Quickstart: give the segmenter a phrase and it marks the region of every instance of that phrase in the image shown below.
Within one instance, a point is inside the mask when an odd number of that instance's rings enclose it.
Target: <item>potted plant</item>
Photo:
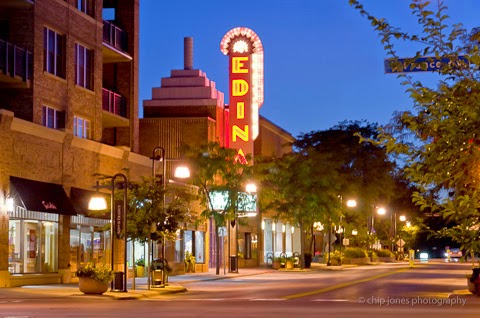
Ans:
[[[472,273],[465,276],[467,279],[467,287],[470,292],[477,295],[480,295],[480,260],[478,266],[475,266],[475,264],[473,261]]]
[[[136,277],[142,277],[144,276],[145,268],[145,260],[144,258],[140,258],[135,262],[136,268]]]
[[[79,279],[79,287],[80,291],[86,294],[102,294],[108,290],[108,285],[113,279],[113,272],[109,266],[105,264],[96,264],[89,261],[87,264],[76,271],[76,275]]]
[[[185,271],[186,273],[191,272],[195,272],[195,262],[196,262],[194,254],[187,251],[185,254],[185,260],[184,258],[185,266]]]
[[[293,269],[296,261],[296,258],[293,256],[289,257],[287,257],[286,260],[285,265],[286,263],[285,267],[288,271],[289,270]]]
[[[285,257],[281,256],[279,257],[275,257],[273,260],[273,269],[279,269],[283,266],[284,266],[286,262]]]

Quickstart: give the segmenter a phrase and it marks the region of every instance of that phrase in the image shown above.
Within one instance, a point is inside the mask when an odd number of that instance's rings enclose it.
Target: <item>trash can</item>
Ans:
[[[153,270],[152,273],[152,286],[150,287],[163,287],[164,285],[162,279],[163,271],[161,270]]]
[[[116,271],[118,272],[114,272],[113,289],[113,291],[123,291],[124,289],[123,283],[124,279],[124,273],[120,271]]]
[[[152,273],[152,286],[150,287],[164,287],[163,277],[164,263],[164,259],[158,258],[159,259],[154,259],[151,265]]]
[[[238,272],[238,257],[235,255],[231,255],[230,258],[230,272],[234,272],[234,273]]]
[[[305,268],[310,268],[311,266],[312,258],[312,254],[310,253],[305,253],[304,256],[304,262],[305,260],[304,264]]]

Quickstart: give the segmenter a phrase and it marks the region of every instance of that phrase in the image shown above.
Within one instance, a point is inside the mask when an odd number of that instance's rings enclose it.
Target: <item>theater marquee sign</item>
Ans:
[[[236,159],[246,163],[245,156],[249,154],[253,155],[253,151],[254,141],[257,137],[259,132],[259,108],[262,106],[264,98],[263,49],[262,44],[257,34],[251,29],[244,27],[237,27],[226,33],[221,42],[220,46],[222,53],[229,56],[229,84],[230,88],[229,105],[229,120],[227,140],[227,147],[235,149],[239,152]]]

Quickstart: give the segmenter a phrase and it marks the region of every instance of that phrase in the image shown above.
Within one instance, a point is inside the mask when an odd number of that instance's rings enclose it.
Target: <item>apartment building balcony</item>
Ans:
[[[1,0],[0,3],[0,7],[16,7],[20,8],[22,7],[29,6],[35,3],[35,1],[33,0]]]
[[[102,89],[102,119],[103,127],[107,128],[112,127],[128,127],[130,123],[127,117],[127,105],[125,97],[113,91],[103,88]]]
[[[29,84],[32,77],[33,65],[33,54],[27,50],[1,39],[0,40],[0,82],[7,83],[12,86],[19,87],[25,86],[25,84]]]
[[[127,33],[116,25],[109,21],[103,21],[103,62],[106,63],[111,63],[128,62],[132,60],[132,58],[127,52]]]

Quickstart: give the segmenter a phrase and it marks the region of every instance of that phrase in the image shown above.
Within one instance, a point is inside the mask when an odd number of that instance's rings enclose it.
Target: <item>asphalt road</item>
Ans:
[[[466,288],[465,274],[469,272],[469,264],[439,262],[418,265],[411,269],[405,264],[366,266],[336,271],[294,272],[280,272],[212,281],[194,282],[185,284],[189,291],[181,294],[166,295],[140,300],[113,300],[91,296],[62,298],[49,295],[17,295],[0,290],[0,317],[198,317],[378,317],[480,317],[480,298],[464,292]]]

